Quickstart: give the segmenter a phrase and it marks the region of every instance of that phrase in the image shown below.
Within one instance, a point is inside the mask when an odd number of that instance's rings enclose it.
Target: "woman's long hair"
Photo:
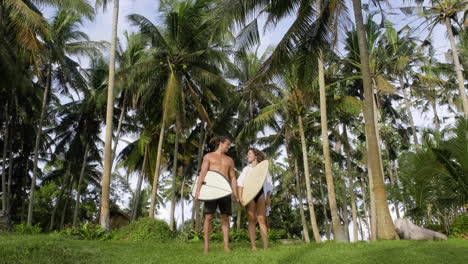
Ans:
[[[256,148],[250,148],[249,151],[252,151],[256,157],[258,163],[259,163],[265,160],[266,158],[266,157],[265,153],[264,153],[258,149]]]

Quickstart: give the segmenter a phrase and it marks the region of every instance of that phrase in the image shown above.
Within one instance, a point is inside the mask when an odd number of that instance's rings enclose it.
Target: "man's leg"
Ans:
[[[260,229],[260,232],[263,244],[263,248],[268,248],[267,226],[266,219],[266,203],[263,195],[258,199],[257,206],[257,217]]]
[[[249,236],[251,244],[252,251],[256,251],[256,227],[257,221],[256,210],[256,206],[255,201],[251,201],[247,206],[248,229]]]
[[[230,252],[229,245],[229,215],[223,214],[222,216],[221,214],[222,222],[223,239],[224,247],[224,251],[229,252]]]
[[[211,233],[212,225],[213,214],[205,214],[204,229],[204,249],[203,253],[206,254],[208,253],[209,247],[210,237]]]

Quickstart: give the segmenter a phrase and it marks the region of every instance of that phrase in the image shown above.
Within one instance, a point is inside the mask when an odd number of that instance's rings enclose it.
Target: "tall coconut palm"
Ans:
[[[161,155],[164,136],[166,128],[179,115],[181,121],[187,100],[198,114],[199,118],[210,124],[207,111],[202,101],[215,101],[224,96],[224,90],[230,86],[220,75],[220,68],[227,60],[226,53],[218,47],[224,47],[226,41],[224,19],[221,15],[214,13],[212,1],[204,0],[196,1],[168,1],[159,7],[164,20],[162,29],[143,16],[135,14],[130,15],[129,19],[140,28],[141,34],[150,39],[152,47],[151,54],[141,65],[150,65],[157,68],[158,75],[152,80],[164,86],[164,94],[158,146],[155,171],[154,169],[152,195],[149,216],[154,217],[155,206],[161,166]],[[147,72],[148,76],[154,76],[154,68]]]
[[[68,92],[68,85],[77,91],[84,89],[84,81],[77,69],[77,63],[68,56],[73,55],[81,55],[85,54],[92,55],[99,53],[100,43],[89,41],[87,35],[79,30],[79,25],[82,24],[82,16],[73,11],[67,10],[60,10],[52,20],[48,28],[51,37],[45,41],[48,55],[45,67],[46,80],[44,83],[44,88],[42,100],[42,105],[38,123],[35,142],[34,155],[33,171],[30,194],[30,200],[28,210],[28,224],[32,224],[34,197],[37,173],[38,169],[37,165],[39,157],[39,148],[43,126],[48,104],[49,97],[49,93],[52,88],[52,83],[55,79],[61,84],[60,87],[66,92]],[[58,65],[57,70],[52,69],[54,64]]]
[[[364,93],[364,101],[365,103],[364,112],[366,132],[366,139],[368,144],[367,151],[369,171],[369,178],[372,179],[372,186],[375,198],[376,216],[376,239],[393,239],[398,238],[389,212],[382,172],[383,171],[380,160],[380,156],[377,135],[377,129],[374,120],[374,94],[372,84],[372,80],[369,61],[369,55],[367,43],[367,39],[363,22],[361,0],[353,0],[353,5],[359,45],[360,57],[360,63]]]
[[[455,22],[455,24],[459,24],[458,18],[458,14],[468,11],[468,2],[461,0],[438,0],[436,1],[431,1],[432,5],[429,9],[424,9],[426,18],[432,26],[434,26],[439,23],[445,25],[447,30],[448,35],[451,47],[453,63],[454,63],[458,83],[458,87],[463,105],[463,107],[465,118],[468,118],[468,99],[466,93],[465,82],[460,62],[458,48],[456,43],[454,34],[452,28],[453,27],[452,22]]]
[[[108,231],[110,230],[109,209],[109,201],[111,177],[112,165],[112,134],[114,102],[115,69],[116,54],[118,21],[119,9],[119,0],[114,0],[113,13],[112,28],[111,43],[109,65],[108,92],[107,99],[106,122],[105,144],[104,149],[104,159],[103,164],[104,164],[102,180],[100,214],[100,225]],[[99,6],[101,5],[105,8],[110,0],[99,0],[95,3]]]

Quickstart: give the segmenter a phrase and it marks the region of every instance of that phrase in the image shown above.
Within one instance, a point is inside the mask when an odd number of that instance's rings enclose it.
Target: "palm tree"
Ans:
[[[49,92],[52,88],[52,83],[54,79],[54,73],[61,87],[66,92],[68,92],[67,84],[77,91],[84,89],[84,81],[77,69],[77,63],[68,56],[73,55],[81,55],[86,54],[90,55],[99,54],[98,49],[103,45],[89,40],[86,34],[78,30],[78,25],[82,24],[82,16],[73,11],[67,10],[60,10],[52,20],[49,26],[50,37],[45,43],[48,53],[47,63],[45,67],[46,74],[46,78],[42,100],[42,104],[35,141],[34,154],[33,171],[30,194],[27,223],[32,224],[34,196],[38,166],[37,165],[39,157],[39,148],[41,137],[49,96]],[[55,72],[53,70],[53,63],[60,65]]]
[[[468,99],[466,94],[465,81],[463,75],[459,58],[458,48],[455,41],[455,37],[452,28],[452,20],[458,24],[458,20],[457,14],[459,13],[468,11],[468,2],[461,0],[438,0],[436,1],[432,1],[432,7],[428,9],[425,9],[425,14],[430,24],[434,26],[439,23],[444,24],[446,27],[450,42],[452,54],[453,61],[455,65],[455,68],[460,96],[462,100],[465,118],[468,118]]]
[[[165,19],[163,30],[156,26],[149,20],[141,15],[133,14],[129,16],[130,20],[140,28],[141,34],[151,40],[152,49],[151,56],[141,65],[151,65],[156,68],[158,73],[152,80],[164,86],[164,94],[158,146],[156,162],[153,179],[152,195],[149,216],[154,217],[157,190],[159,182],[162,146],[166,127],[175,119],[183,120],[187,101],[193,105],[200,118],[210,126],[207,110],[201,101],[216,101],[223,97],[226,89],[229,85],[220,75],[220,68],[227,60],[226,53],[222,50],[225,44],[225,26],[223,22],[223,17],[215,13],[211,1],[203,0],[196,1],[168,1],[160,6],[160,11]],[[147,71],[148,76],[154,76],[154,68],[152,68],[151,72]],[[212,94],[211,98],[207,97],[207,93]]]
[[[366,132],[368,164],[369,168],[369,179],[372,180],[371,186],[375,197],[374,201],[376,210],[376,239],[396,239],[397,235],[389,212],[382,172],[383,170],[381,166],[379,149],[377,137],[377,129],[374,120],[374,94],[372,85],[371,74],[369,63],[369,54],[367,44],[367,39],[363,22],[361,0],[353,0],[353,4],[359,44],[360,58],[360,62],[364,92],[364,101],[365,103],[364,112]]]
[[[115,69],[117,38],[118,17],[119,11],[119,0],[113,0],[114,2],[113,12],[112,31],[109,67],[108,89],[106,117],[106,128],[104,152],[104,164],[102,180],[101,197],[100,225],[108,231],[110,230],[109,209],[109,201],[112,165],[112,134],[114,102]],[[109,0],[99,0],[95,2],[98,6],[102,5],[105,9]]]

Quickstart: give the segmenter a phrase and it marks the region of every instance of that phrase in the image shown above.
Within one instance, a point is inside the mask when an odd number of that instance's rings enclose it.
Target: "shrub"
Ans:
[[[117,240],[124,240],[137,242],[138,241],[145,241],[156,242],[165,241],[174,238],[174,234],[170,230],[168,224],[164,221],[155,219],[147,218],[143,218],[129,224],[129,225],[117,230],[114,238]]]
[[[198,232],[192,229],[191,230],[183,232],[178,233],[177,236],[178,239],[184,242],[197,242],[203,240],[203,233],[202,231],[198,231]]]
[[[57,234],[71,236],[79,239],[92,240],[99,240],[104,241],[112,239],[113,235],[113,233],[109,233],[103,228],[99,225],[95,224],[84,223],[79,226],[80,227],[75,228],[71,227],[66,228],[59,232]]]
[[[19,224],[14,226],[14,232],[24,235],[29,235],[38,234],[42,232],[42,228],[38,225],[40,224],[34,225],[23,224]]]
[[[269,229],[267,234],[270,241],[275,241],[280,239],[284,239],[287,238],[287,231],[282,229]]]
[[[468,236],[468,214],[465,213],[457,217],[454,222],[452,226],[452,230],[450,236],[452,238],[462,238]]]

